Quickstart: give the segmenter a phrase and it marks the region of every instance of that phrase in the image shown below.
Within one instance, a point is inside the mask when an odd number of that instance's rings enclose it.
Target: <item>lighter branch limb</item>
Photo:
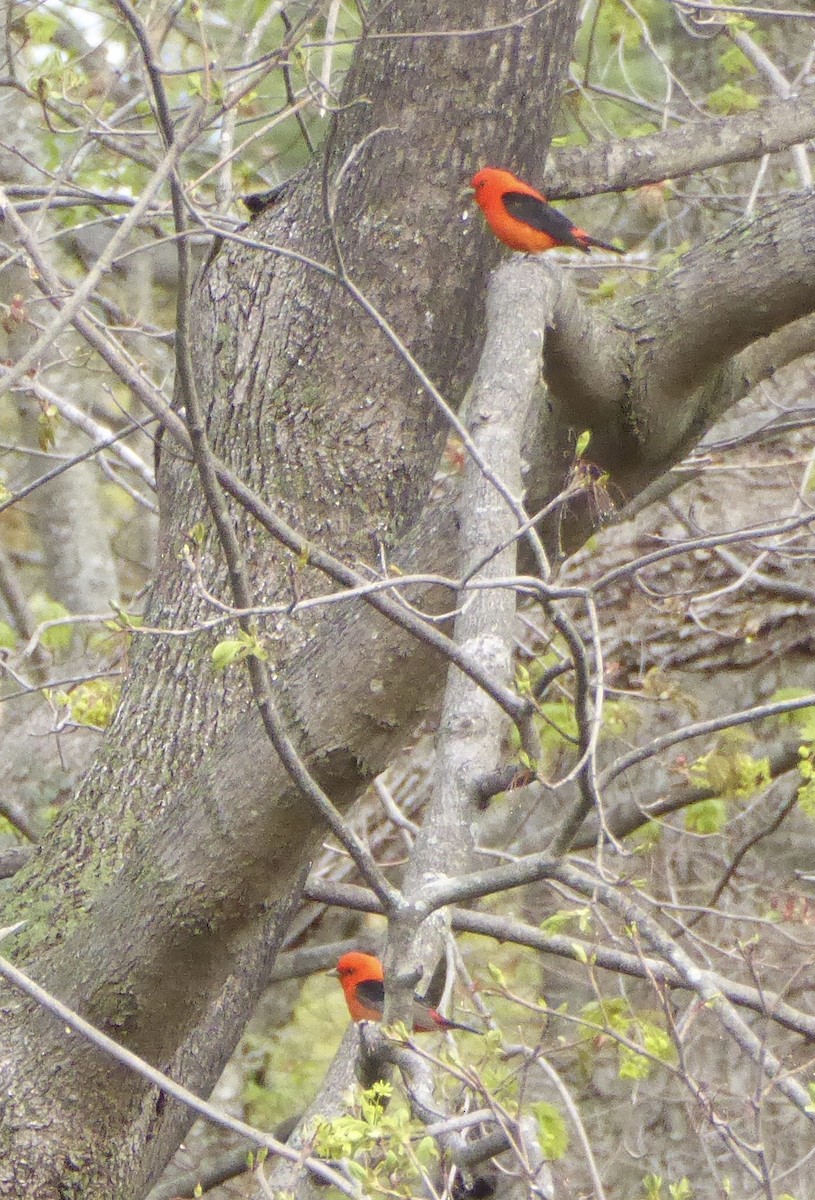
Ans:
[[[468,460],[459,503],[459,551],[463,569],[481,563],[475,582],[487,583],[515,575],[517,545],[512,534],[529,522],[523,507],[505,500],[521,493],[523,435],[538,378],[544,337],[557,289],[556,278],[524,260],[509,263],[492,276],[487,297],[488,328],[469,409],[469,436],[474,452]],[[437,930],[420,928],[429,913],[421,902],[427,880],[466,871],[472,860],[474,804],[479,779],[497,767],[507,718],[478,684],[455,670],[448,674],[436,748],[433,793],[411,856],[405,883],[406,907],[401,919],[391,921],[386,961],[391,987],[387,1017],[405,1017],[411,1003],[412,981],[398,970],[407,963],[435,961]],[[489,675],[507,687],[511,678],[516,594],[512,587],[462,592],[454,635],[457,643],[489,666]],[[496,545],[505,546],[499,554],[491,553]]]
[[[706,169],[737,162],[752,161],[762,154],[778,152],[815,137],[815,114],[810,97],[806,94],[795,98],[766,101],[758,110],[720,118],[705,118],[695,121],[678,120],[672,128],[638,138],[636,156],[631,154],[630,145],[621,140],[611,140],[577,149],[560,149],[551,154],[546,180],[547,195],[554,199],[567,199],[612,191],[617,192],[670,178],[679,179]],[[592,89],[603,95],[607,90],[592,84]],[[633,103],[631,96],[620,98]]]

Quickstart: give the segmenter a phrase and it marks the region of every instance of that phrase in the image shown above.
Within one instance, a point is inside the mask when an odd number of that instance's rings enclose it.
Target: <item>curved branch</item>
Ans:
[[[659,397],[660,410],[669,398],[684,395],[701,384],[713,368],[756,341],[815,310],[815,275],[811,269],[815,251],[815,194],[809,192],[785,196],[753,217],[739,221],[720,236],[692,251],[653,289],[649,289],[623,308],[620,315],[635,337],[635,345],[645,345],[640,364],[648,377],[648,393]]]
[[[789,324],[745,349],[737,358],[737,366],[748,391],[773,374],[776,370],[795,361],[808,354],[815,352],[815,315],[808,315]]]
[[[758,380],[812,347],[815,276],[810,267],[815,253],[815,193],[789,195],[751,219],[739,221],[720,236],[687,254],[675,268],[632,298],[617,304],[608,318],[585,306],[568,280],[562,282],[552,332],[547,338],[545,368],[547,382],[565,421],[577,428],[592,427],[591,458],[610,471],[628,499],[676,462],[724,410],[743,397]]]

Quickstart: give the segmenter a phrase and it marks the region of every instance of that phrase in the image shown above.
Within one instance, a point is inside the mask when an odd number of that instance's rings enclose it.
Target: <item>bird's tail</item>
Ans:
[[[456,1029],[481,1035],[485,1032],[469,1025],[457,1022],[444,1018],[444,1022],[443,1027],[445,1030],[450,1029]]]
[[[586,234],[585,240],[583,244],[587,252],[593,247],[620,255],[624,255],[626,251],[618,247],[596,239]]]

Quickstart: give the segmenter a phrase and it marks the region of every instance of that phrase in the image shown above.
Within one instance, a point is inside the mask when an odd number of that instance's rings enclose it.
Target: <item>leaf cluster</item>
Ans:
[[[392,1084],[379,1081],[350,1102],[348,1113],[331,1121],[317,1120],[313,1135],[315,1151],[322,1157],[344,1160],[350,1174],[368,1193],[409,1197],[421,1190],[422,1180],[438,1161],[439,1154],[435,1141],[423,1133],[423,1127],[411,1118],[407,1105],[396,1096]]]

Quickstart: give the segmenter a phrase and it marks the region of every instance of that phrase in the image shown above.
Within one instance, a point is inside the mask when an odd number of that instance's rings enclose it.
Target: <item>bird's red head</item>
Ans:
[[[338,960],[336,969],[343,986],[352,985],[362,980],[384,980],[383,969],[380,960],[374,956],[355,951],[351,951],[345,954]]]
[[[526,186],[513,174],[509,170],[491,167],[483,167],[471,179],[470,186],[474,189],[476,201],[480,202],[479,198],[489,194],[498,195],[502,192]]]

